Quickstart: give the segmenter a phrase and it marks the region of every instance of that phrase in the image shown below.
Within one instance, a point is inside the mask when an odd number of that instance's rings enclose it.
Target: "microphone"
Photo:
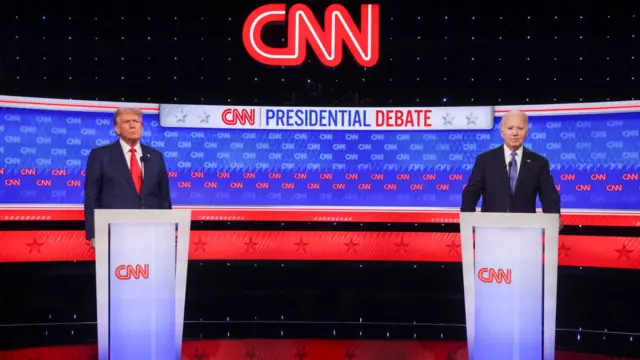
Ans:
[[[149,161],[150,159],[150,154],[146,153],[148,154],[142,154],[144,155],[140,157],[140,161],[143,163]]]
[[[508,170],[509,172],[513,164],[512,161],[509,161],[507,165],[508,165]]]

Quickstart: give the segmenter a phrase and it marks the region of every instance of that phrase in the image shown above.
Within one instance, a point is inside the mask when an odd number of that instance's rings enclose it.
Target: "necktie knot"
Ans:
[[[517,157],[517,153],[516,152],[512,152],[511,155],[512,159],[515,159]]]
[[[136,153],[136,149],[135,148],[131,148],[130,151],[132,154]]]

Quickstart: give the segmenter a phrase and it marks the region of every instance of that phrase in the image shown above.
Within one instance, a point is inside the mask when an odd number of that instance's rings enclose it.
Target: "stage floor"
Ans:
[[[291,339],[261,339],[259,340],[187,340],[183,342],[182,360],[250,360],[273,359],[312,360],[453,360],[468,360],[465,342],[450,341],[429,341],[321,340]],[[79,345],[53,346],[15,350],[0,352],[0,358],[4,360],[21,360],[28,359],[51,360],[97,360],[97,345]],[[606,355],[562,350],[557,350],[555,360],[594,360],[617,359],[635,359],[631,357],[614,357]],[[616,343],[615,339],[609,347]]]
[[[466,335],[461,263],[365,261],[208,261],[192,260],[189,264],[184,332],[183,359],[257,360],[264,359],[322,360],[339,359],[359,360],[370,359],[466,359]],[[0,311],[0,360],[95,359],[97,347],[94,262],[89,261],[69,262],[0,263],[0,290],[3,305]],[[605,359],[604,355],[628,358],[640,357],[640,297],[631,284],[638,284],[640,274],[637,270],[569,267],[561,266],[558,274],[557,359]]]

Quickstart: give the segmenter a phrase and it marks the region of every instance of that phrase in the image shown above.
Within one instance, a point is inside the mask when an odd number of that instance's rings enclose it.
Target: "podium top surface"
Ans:
[[[512,227],[529,227],[552,228],[559,229],[559,214],[527,213],[516,213],[462,212],[460,215],[460,227],[479,226]]]
[[[134,223],[165,222],[190,223],[191,219],[191,210],[185,209],[174,210],[170,209],[96,209],[94,214],[96,223],[111,223],[115,222]]]

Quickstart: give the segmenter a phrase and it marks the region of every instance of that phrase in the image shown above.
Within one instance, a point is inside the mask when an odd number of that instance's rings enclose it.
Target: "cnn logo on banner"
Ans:
[[[485,283],[498,283],[498,284],[502,283],[511,284],[512,280],[512,270],[510,269],[502,270],[504,269],[485,268],[481,268],[478,272],[478,279]]]
[[[306,55],[306,44],[309,43],[319,59],[325,66],[334,67],[341,63],[343,55],[343,41],[347,46],[356,62],[364,67],[373,67],[379,60],[379,4],[361,4],[360,28],[358,28],[354,20],[344,6],[337,4],[330,5],[325,12],[324,30],[320,25],[309,8],[303,4],[296,4],[291,7],[287,15],[286,4],[268,4],[260,7],[252,12],[245,21],[243,29],[243,43],[249,55],[262,64],[276,66],[297,66],[304,62]],[[287,20],[288,45],[283,48],[268,47],[262,40],[262,30],[268,23],[283,22]]]
[[[116,278],[120,280],[143,279],[149,279],[149,264],[145,264],[143,265],[121,265],[116,268],[115,273]]]
[[[230,126],[233,126],[238,124],[243,125],[247,124],[251,126],[254,126],[256,122],[256,109],[239,109],[227,108],[222,112],[221,117],[223,123]]]

